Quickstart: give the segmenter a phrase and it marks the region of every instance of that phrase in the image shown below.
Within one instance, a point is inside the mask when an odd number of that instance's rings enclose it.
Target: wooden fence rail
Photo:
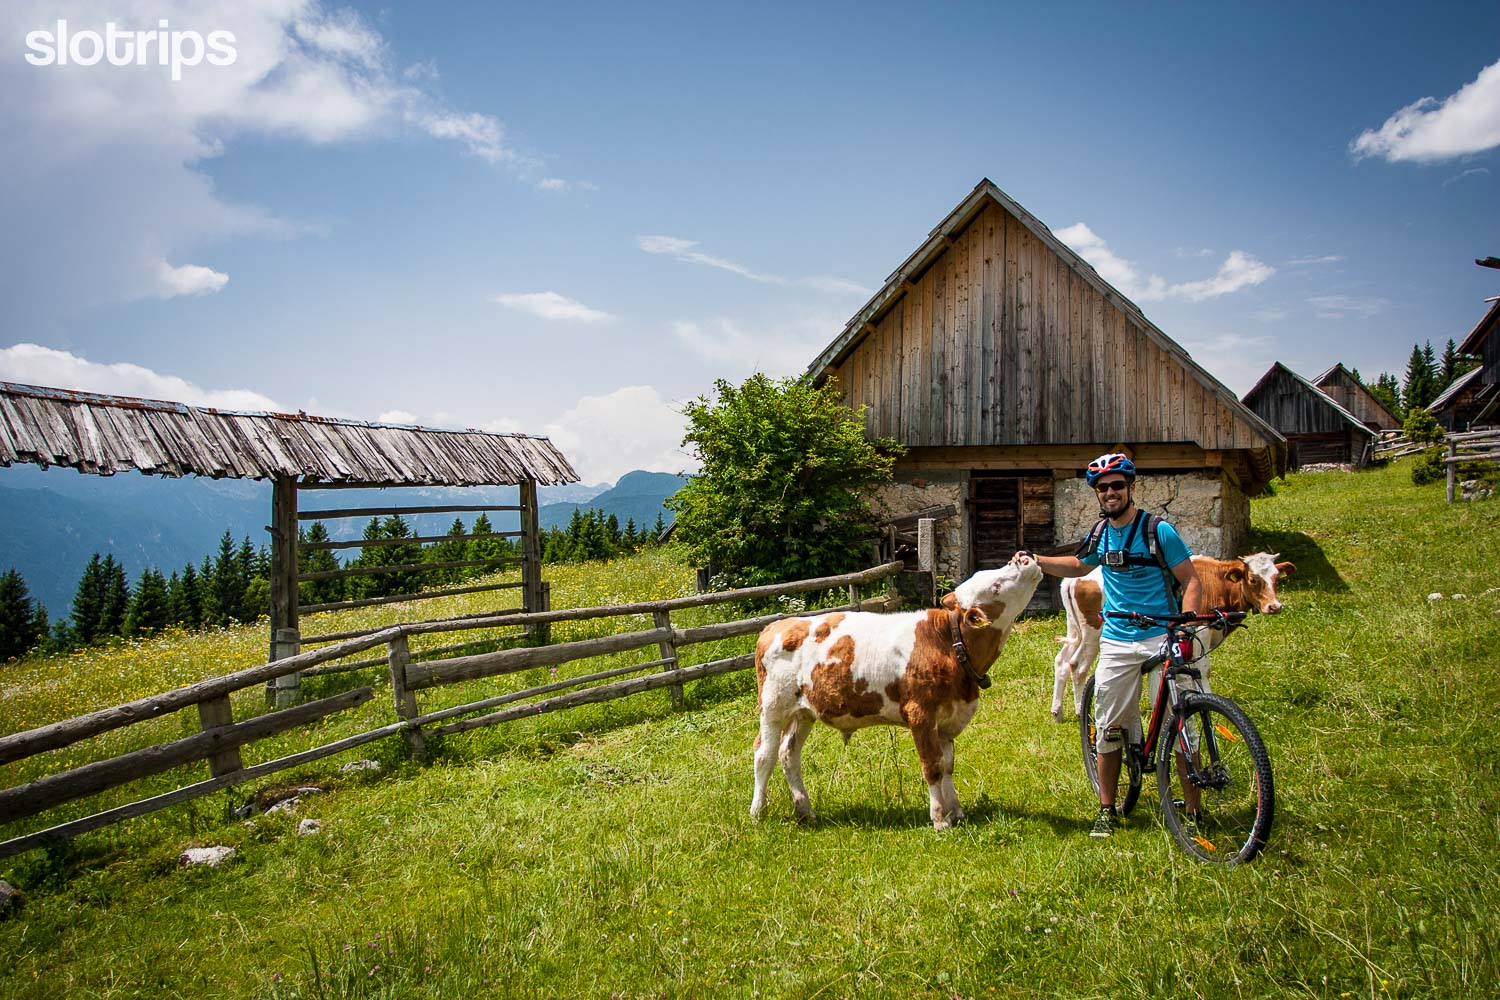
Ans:
[[[208,760],[211,778],[0,843],[0,858],[31,850],[56,837],[73,836],[400,733],[412,755],[422,756],[427,736],[449,734],[662,688],[670,688],[678,705],[684,682],[752,666],[750,653],[682,667],[681,651],[686,646],[756,633],[767,624],[805,612],[773,614],[680,629],[671,624],[672,611],[848,587],[851,602],[836,610],[890,610],[891,596],[860,601],[859,588],[889,580],[902,570],[898,561],[857,573],[652,602],[528,613],[504,613],[398,625],[349,635],[330,645],[66,720],[0,738],[0,766],[196,705],[200,732],[188,737],[85,764],[0,791],[0,822],[10,822],[191,762]],[[384,647],[397,722],[251,767],[241,766],[239,747],[361,705],[374,697],[369,687],[234,723],[229,697],[233,692],[306,671],[375,647]],[[410,636],[515,626],[533,629],[559,622],[649,615],[650,629],[542,646],[517,648],[413,662],[416,656],[460,650],[475,644],[462,642],[414,653],[409,646]],[[421,715],[416,692],[435,687],[653,647],[651,660],[595,671]],[[562,694],[556,693],[601,681],[607,682]],[[613,679],[646,671],[656,672],[624,680]]]
[[[1444,461],[1446,468],[1446,499],[1448,503],[1454,502],[1458,466],[1463,463],[1478,462],[1500,465],[1500,428],[1446,435],[1447,452]]]

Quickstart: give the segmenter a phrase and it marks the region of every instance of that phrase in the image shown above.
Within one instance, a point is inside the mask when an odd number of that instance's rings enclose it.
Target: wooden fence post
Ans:
[[[226,694],[197,704],[200,723],[200,729],[204,731],[234,724],[230,697]],[[233,746],[208,758],[210,776],[214,778],[242,769],[243,765],[238,746]]]
[[[936,548],[935,529],[936,519],[922,518],[917,523],[918,557],[918,570],[925,572],[936,572]]]
[[[406,672],[410,659],[408,638],[403,634],[388,643],[388,657],[394,706],[397,716],[403,720],[415,719],[418,715],[415,694],[406,687]],[[418,760],[423,759],[425,752],[425,738],[419,726],[403,730],[403,736],[411,756]]]
[[[1449,504],[1453,503],[1455,498],[1456,462],[1457,443],[1450,440],[1447,444],[1446,485],[1446,499]]]
[[[523,610],[534,614],[543,610],[543,583],[541,573],[541,552],[537,484],[533,479],[523,479],[519,485],[520,512],[522,536],[522,582]],[[539,645],[546,645],[550,638],[550,628],[544,624],[526,625],[526,630],[532,641]]]
[[[667,630],[669,637],[659,643],[659,655],[661,659],[672,661],[662,665],[662,672],[677,669],[679,665],[674,641],[671,637],[671,629],[670,612],[666,610],[653,611],[653,621],[656,628]],[[683,706],[684,691],[682,683],[670,686],[671,699],[674,708],[679,709]]]
[[[301,675],[300,671],[273,678],[268,684],[267,697],[268,702],[278,708],[291,706],[301,703],[301,694],[300,685]],[[271,657],[273,661],[297,655],[300,650],[300,636],[297,628],[285,628],[277,630],[272,646]]]

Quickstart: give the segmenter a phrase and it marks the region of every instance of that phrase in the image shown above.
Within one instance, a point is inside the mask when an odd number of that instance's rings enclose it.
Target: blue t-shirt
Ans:
[[[1149,554],[1143,525],[1132,532],[1132,524],[1139,523],[1143,516],[1138,513],[1137,520],[1120,529],[1107,522],[1096,550],[1079,560],[1092,568],[1104,564],[1104,553],[1124,550],[1129,538],[1129,553],[1150,561],[1150,565],[1112,567],[1103,565],[1103,605],[1105,611],[1133,611],[1154,614],[1173,614],[1177,612],[1161,568]],[[1163,519],[1157,526],[1157,539],[1169,567],[1174,567],[1192,555],[1174,527]],[[1165,628],[1139,629],[1125,621],[1105,618],[1101,635],[1116,641],[1137,641],[1165,634]]]

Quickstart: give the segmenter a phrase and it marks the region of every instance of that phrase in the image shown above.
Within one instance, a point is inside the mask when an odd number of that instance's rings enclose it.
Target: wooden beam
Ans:
[[[506,538],[522,536],[522,531],[508,531],[458,535],[414,536],[398,539],[382,539],[316,542],[298,542],[298,548],[303,551],[323,549],[336,549],[390,546],[417,543]]]
[[[408,601],[433,599],[442,597],[504,589],[515,589],[521,587],[521,583],[505,583],[426,591],[382,597],[317,604],[305,606],[302,610],[307,613],[322,611],[381,605]]]
[[[0,791],[0,814],[10,819],[21,818],[144,777],[163,772],[184,763],[205,758],[285,730],[295,728],[318,718],[359,705],[373,697],[372,688],[360,688],[329,698],[261,716],[241,723],[219,727],[170,743],[131,752]]]
[[[496,511],[517,511],[523,509],[513,505],[436,505],[434,506],[418,506],[299,511],[296,518],[300,521],[360,517],[399,515],[412,515],[432,513]]]

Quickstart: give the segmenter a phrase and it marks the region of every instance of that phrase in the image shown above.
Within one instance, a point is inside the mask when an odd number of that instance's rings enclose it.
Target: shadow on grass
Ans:
[[[816,807],[817,821],[807,827],[811,831],[844,830],[851,828],[889,829],[893,830],[926,828],[931,826],[931,820],[926,807],[892,802],[849,802]],[[979,828],[992,827],[1008,832],[1017,822],[1032,821],[1047,824],[1056,834],[1065,836],[1088,830],[1093,825],[1094,813],[1087,803],[1081,804],[1078,812],[1065,815],[1011,808],[982,795],[975,803],[964,806],[964,818],[957,828]],[[784,818],[789,822],[794,822],[789,812]]]
[[[1281,560],[1291,561],[1297,565],[1296,573],[1284,584],[1287,590],[1309,589],[1332,593],[1346,593],[1350,588],[1325,556],[1317,542],[1305,533],[1292,531],[1251,530],[1248,544],[1256,549],[1279,554]]]

